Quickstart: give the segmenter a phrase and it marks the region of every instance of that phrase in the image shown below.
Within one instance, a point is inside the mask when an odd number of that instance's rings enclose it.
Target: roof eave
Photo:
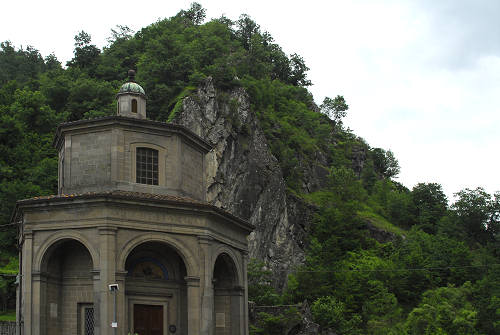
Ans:
[[[207,153],[213,148],[211,144],[184,126],[178,124],[156,121],[145,119],[140,119],[127,117],[123,116],[114,115],[86,120],[80,120],[62,123],[57,128],[53,143],[54,147],[59,149],[62,143],[64,133],[69,130],[70,127],[86,124],[91,125],[96,125],[100,123],[105,124],[119,124],[128,125],[136,127],[145,126],[155,127],[160,130],[166,130],[180,134],[187,139],[195,143]]]
[[[97,193],[95,194],[86,194],[62,196],[55,196],[52,198],[35,198],[20,200],[16,201],[15,211],[15,215],[24,208],[31,205],[47,203],[66,203],[69,201],[84,199],[97,199],[102,198],[108,200],[129,200],[169,205],[181,205],[190,208],[195,208],[208,210],[214,215],[221,217],[232,222],[249,233],[255,229],[256,227],[248,221],[236,216],[225,210],[214,205],[208,203],[184,201],[181,200],[165,199],[147,198],[131,195]]]

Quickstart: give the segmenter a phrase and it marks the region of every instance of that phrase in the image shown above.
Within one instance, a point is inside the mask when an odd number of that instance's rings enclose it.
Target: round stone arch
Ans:
[[[90,255],[92,260],[93,266],[93,270],[99,269],[99,254],[97,251],[90,243],[84,235],[75,231],[71,231],[62,231],[52,235],[43,242],[40,248],[35,257],[34,264],[34,272],[40,272],[42,267],[42,263],[48,250],[58,242],[64,240],[74,240],[79,242],[86,248]]]
[[[236,281],[239,286],[244,286],[243,273],[242,264],[238,261],[238,257],[234,250],[230,248],[226,245],[220,245],[215,248],[213,253],[214,257],[212,257],[212,262],[211,266],[212,276],[215,269],[215,264],[218,258],[221,254],[225,254],[229,256],[233,263],[236,271],[235,275],[237,276]]]
[[[131,251],[136,247],[143,243],[150,242],[159,242],[164,243],[173,248],[179,255],[183,261],[186,267],[187,275],[190,276],[198,276],[199,272],[198,263],[189,248],[181,241],[173,237],[162,234],[153,234],[149,233],[137,237],[126,242],[118,259],[118,271],[124,271],[127,259]]]

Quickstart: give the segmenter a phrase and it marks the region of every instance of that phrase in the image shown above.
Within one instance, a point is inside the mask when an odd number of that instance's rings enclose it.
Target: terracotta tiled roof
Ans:
[[[210,203],[190,198],[170,195],[135,192],[120,190],[113,190],[111,191],[93,192],[79,193],[65,194],[42,196],[21,200],[19,201],[20,203],[33,201],[34,200],[45,200],[73,198],[84,198],[104,196],[112,196],[129,198],[134,199],[148,199],[164,201],[172,201],[186,203],[190,203],[210,205],[208,204]]]
[[[54,201],[68,199],[83,199],[103,197],[107,197],[117,199],[144,200],[163,203],[173,203],[209,209],[242,223],[250,225],[247,221],[232,214],[224,209],[211,204],[207,202],[185,197],[161,194],[156,194],[118,190],[111,190],[113,191],[91,192],[75,194],[66,194],[42,196],[16,201],[18,205],[42,202],[45,201]]]

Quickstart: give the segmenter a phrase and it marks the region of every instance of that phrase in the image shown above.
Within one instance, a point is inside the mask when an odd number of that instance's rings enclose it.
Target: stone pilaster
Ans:
[[[231,324],[232,334],[237,334],[246,335],[245,330],[245,309],[244,311],[245,305],[244,303],[245,299],[245,287],[237,286],[233,288],[230,294],[231,304]]]
[[[32,325],[32,334],[35,335],[43,334],[46,332],[41,330],[42,327],[41,322],[42,314],[46,315],[45,306],[45,300],[46,290],[43,284],[44,280],[43,275],[38,272],[33,272],[32,275]]]
[[[117,333],[120,335],[127,335],[128,333],[129,324],[127,322],[127,316],[126,312],[127,310],[125,292],[126,288],[125,285],[125,281],[127,273],[126,271],[117,271],[115,274],[115,279],[119,286],[119,289],[117,297],[117,303],[118,307],[117,310],[118,318],[117,316],[119,328]]]
[[[33,232],[30,230],[24,230],[23,252],[22,279],[22,298],[23,312],[24,332],[21,333],[24,335],[33,335],[33,328],[32,317],[33,313],[32,309],[33,307],[32,294],[33,296],[32,287],[32,271],[33,249]]]
[[[93,299],[94,311],[94,335],[101,335],[100,314],[100,299],[101,301],[100,287],[101,283],[100,282],[100,271],[98,270],[91,271],[94,293]]]
[[[213,318],[214,312],[214,291],[212,279],[213,277],[213,270],[212,266],[213,262],[212,247],[213,239],[205,236],[199,236],[198,238],[202,254],[201,261],[201,267],[203,279],[201,283],[203,290],[201,317],[201,330],[200,334],[207,335],[213,335],[214,331],[214,322]]]
[[[200,324],[201,310],[200,281],[200,277],[189,276],[185,277],[187,288],[187,299],[188,304],[187,308],[188,318],[188,335],[200,335]]]
[[[100,298],[99,324],[100,328],[100,335],[114,335],[113,327],[111,329],[111,323],[113,320],[114,296],[109,290],[109,285],[116,283],[115,275],[116,271],[116,233],[117,229],[114,227],[99,227],[100,247],[100,277],[98,289],[98,294]],[[118,331],[125,325],[119,324]]]
[[[247,269],[249,260],[249,256],[247,251],[246,251],[242,253],[243,268],[243,279],[242,277],[244,291],[243,302],[243,308],[241,316],[241,323],[243,326],[243,330],[242,334],[244,335],[248,335],[249,333],[248,307],[248,278]]]

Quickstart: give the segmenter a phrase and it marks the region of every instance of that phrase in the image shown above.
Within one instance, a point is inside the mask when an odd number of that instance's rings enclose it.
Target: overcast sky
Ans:
[[[288,54],[299,53],[310,67],[309,76],[314,85],[310,89],[319,105],[325,96],[343,95],[350,106],[345,124],[372,146],[393,150],[401,166],[400,182],[410,188],[419,182],[439,182],[449,197],[460,189],[481,186],[491,193],[500,189],[499,121],[500,115],[500,0],[429,0],[287,1],[204,1],[200,2],[207,11],[207,18],[219,17],[222,13],[234,20],[242,13],[249,14]],[[64,63],[72,58],[74,35],[81,30],[87,31],[99,47],[105,46],[111,29],[117,25],[126,25],[136,31],[160,19],[175,15],[179,10],[189,8],[191,1],[136,1],[122,0],[118,2],[89,0],[83,1],[10,1],[2,3],[2,18],[0,22],[0,41],[10,40],[17,47],[31,45],[40,50],[43,56],[53,53]]]

